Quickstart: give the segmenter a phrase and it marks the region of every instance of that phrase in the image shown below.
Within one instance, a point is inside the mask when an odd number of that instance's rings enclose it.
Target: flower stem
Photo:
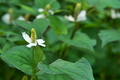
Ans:
[[[36,74],[37,70],[36,72],[36,65],[37,67],[35,60],[35,47],[33,47],[32,56],[32,72],[31,79],[29,80],[38,80],[35,74]]]
[[[65,44],[64,47],[65,48],[62,48],[61,52],[60,50],[60,58],[65,59],[66,55],[67,55],[67,51],[69,48],[69,44]],[[76,23],[76,26],[72,32],[71,37],[70,35],[70,39],[73,39],[76,32],[79,28],[80,24],[81,23]]]

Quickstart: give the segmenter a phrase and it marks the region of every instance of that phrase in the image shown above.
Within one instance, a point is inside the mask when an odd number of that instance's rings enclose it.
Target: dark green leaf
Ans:
[[[103,47],[108,43],[114,41],[120,40],[120,32],[117,30],[113,29],[109,29],[107,30],[102,30],[99,32],[99,36],[102,41],[102,47]]]

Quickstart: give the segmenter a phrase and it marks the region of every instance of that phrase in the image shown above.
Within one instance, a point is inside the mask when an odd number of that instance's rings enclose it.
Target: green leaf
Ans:
[[[86,0],[91,6],[95,6],[99,9],[103,9],[107,7],[118,8],[120,8],[119,3],[120,5],[120,1],[118,0],[113,0],[115,1],[111,0]]]
[[[81,0],[66,0],[66,1],[75,3],[79,3],[83,1]]]
[[[117,30],[113,29],[109,29],[107,30],[102,30],[99,32],[99,36],[102,41],[102,47],[103,47],[108,43],[114,41],[120,40],[120,32]]]
[[[58,19],[58,18],[53,15],[50,15],[49,18],[50,21],[50,25],[54,30],[57,34],[67,34],[67,28],[63,22]]]
[[[39,8],[45,8],[45,6],[49,4],[50,5],[50,9],[53,10],[58,10],[60,7],[60,3],[59,5],[58,1],[54,0],[35,0],[35,6],[37,6]]]
[[[49,24],[49,20],[47,19],[36,19],[32,22],[34,23],[29,23],[25,21],[21,20],[16,20],[15,23],[20,26],[30,31],[31,31],[31,30],[33,27],[36,31],[38,36],[39,35],[43,34],[43,33],[47,28]]]
[[[41,48],[36,47],[35,56],[34,58],[38,58],[34,61],[33,60],[33,55],[32,57],[33,49],[29,48],[28,48],[25,46],[16,46],[18,47],[13,47],[13,48],[3,53],[2,54],[1,56],[2,60],[3,60],[7,63],[13,67],[14,67],[22,71],[27,74],[31,75],[32,73],[32,64],[35,63],[41,62],[44,58],[44,55],[40,49]]]
[[[73,39],[68,38],[67,35],[60,35],[59,38],[60,40],[66,43],[80,48],[87,49],[91,51],[94,51],[93,47],[96,43],[96,40],[91,39],[85,34],[80,32],[76,32],[76,33]]]
[[[72,80],[70,77],[64,74],[53,75],[49,74],[45,74],[41,76],[38,76],[40,80]]]
[[[90,65],[86,59],[84,58],[81,59],[74,63],[66,61],[59,59],[54,62],[51,64],[49,66],[42,63],[39,63],[38,65],[38,69],[39,69],[44,72],[48,74],[66,74],[67,75],[74,80],[94,80],[92,73],[92,70]]]
[[[25,5],[19,4],[17,5],[19,6],[23,9],[21,11],[25,12],[26,13],[35,14],[35,11],[30,7]]]
[[[43,52],[40,48],[39,46],[35,46],[35,61],[37,64],[46,58],[45,57],[45,56]]]

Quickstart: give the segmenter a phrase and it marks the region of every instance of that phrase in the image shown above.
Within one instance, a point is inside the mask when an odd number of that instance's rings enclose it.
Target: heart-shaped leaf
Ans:
[[[36,63],[37,65],[37,63],[42,61],[44,59],[44,55],[40,48],[37,46],[36,47],[34,51],[34,60],[33,58],[33,54],[32,56],[33,52],[33,49],[29,48],[28,48],[25,46],[16,46],[18,47],[14,47],[9,50],[6,52],[2,53],[1,57],[2,59],[3,60],[11,66],[16,68],[22,71],[27,74],[31,75],[32,73],[33,66],[32,68],[33,63]]]
[[[114,29],[110,29],[106,30],[102,30],[99,32],[99,36],[102,41],[102,47],[103,47],[108,43],[114,41],[120,40],[120,32]]]
[[[68,44],[79,47],[80,48],[87,49],[93,51],[94,51],[93,47],[96,43],[96,41],[92,39],[91,39],[85,34],[80,32],[76,32],[76,33],[73,39],[67,38],[67,35],[61,35],[60,34],[59,39]]]
[[[16,20],[15,23],[20,26],[30,31],[33,27],[36,31],[38,35],[44,34],[42,33],[45,31],[49,24],[49,20],[47,19],[42,19],[44,18],[40,19],[36,19],[32,22],[34,23],[29,23],[25,21],[21,20]]]
[[[94,80],[92,73],[92,70],[90,65],[85,58],[83,58],[74,63],[66,61],[59,59],[54,62],[51,64],[49,66],[42,63],[39,63],[38,65],[38,69],[39,69],[44,72],[48,74],[66,74],[67,75],[74,80]]]

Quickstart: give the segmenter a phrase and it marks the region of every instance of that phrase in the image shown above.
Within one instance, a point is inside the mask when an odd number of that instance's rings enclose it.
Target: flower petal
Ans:
[[[20,20],[24,20],[26,19],[22,16],[20,16],[16,19]]]
[[[33,47],[31,46],[36,46],[38,44],[36,43],[31,43],[26,46],[29,48]]]
[[[28,41],[26,42],[31,43],[31,39],[28,34],[27,34],[24,32],[22,32],[22,35],[25,41]]]
[[[46,42],[42,39],[38,39],[36,40],[38,44],[39,45],[45,47],[46,45],[42,43]]]
[[[45,9],[41,8],[37,10],[40,12],[45,11],[43,10]]]
[[[48,12],[53,15],[54,13],[54,11],[53,10],[49,10]]]
[[[7,24],[11,24],[10,18],[10,14],[6,13],[8,14],[3,15],[2,18],[3,22],[5,22]]]
[[[86,10],[83,10],[78,14],[76,22],[77,21],[83,21],[87,19],[86,16]]]
[[[65,16],[66,19],[70,21],[75,21],[75,20],[70,14],[69,16]]]
[[[45,18],[45,15],[44,14],[40,14],[36,16],[37,20],[39,18]]]
[[[111,15],[112,19],[118,18],[117,17],[114,9],[111,9]]]

